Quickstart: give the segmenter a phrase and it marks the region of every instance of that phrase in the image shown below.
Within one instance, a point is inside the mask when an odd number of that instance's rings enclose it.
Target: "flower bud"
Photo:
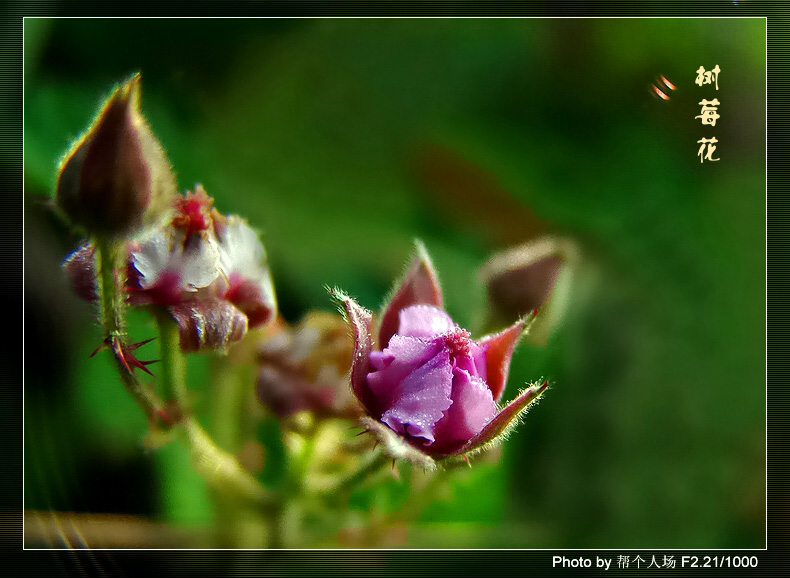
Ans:
[[[140,74],[136,75],[113,91],[89,128],[77,141],[61,162],[55,196],[56,205],[73,224],[86,230],[87,234],[117,237],[130,235],[143,226],[154,222],[169,206],[176,192],[175,179],[165,153],[140,112]]]
[[[566,305],[573,271],[579,258],[577,246],[569,239],[544,237],[509,249],[493,256],[480,268],[479,275],[487,290],[489,307],[487,327],[491,328],[505,326],[534,311],[541,311],[532,327],[528,339],[533,345],[545,345],[551,329],[561,321]]]
[[[321,417],[346,417],[359,415],[360,410],[348,387],[348,370],[351,365],[353,343],[342,315],[314,311],[307,314],[296,327],[285,326],[261,344],[259,352],[260,365],[257,384],[258,399],[278,417],[287,417],[306,409]]]
[[[406,459],[427,469],[434,469],[436,460],[454,457],[463,457],[482,450],[499,441],[546,389],[547,383],[531,385],[503,408],[498,405],[505,388],[511,359],[517,343],[534,319],[534,315],[520,319],[503,331],[473,341],[468,331],[458,327],[441,307],[441,290],[431,263],[423,247],[418,243],[412,263],[379,316],[377,340],[375,335],[373,315],[337,289],[332,293],[339,303],[353,332],[354,346],[350,378],[352,390],[366,411],[361,424],[380,442],[391,457]]]
[[[186,352],[194,352],[211,349],[216,350],[223,350],[234,342],[239,340],[246,334],[248,327],[247,317],[230,303],[220,299],[211,299],[184,301],[169,308],[170,313],[178,325],[180,348]]]

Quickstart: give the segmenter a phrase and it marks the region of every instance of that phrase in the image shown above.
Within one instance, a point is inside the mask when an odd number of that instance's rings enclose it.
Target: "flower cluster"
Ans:
[[[239,216],[221,216],[213,206],[213,201],[199,185],[173,202],[174,215],[163,225],[146,229],[135,239],[126,242],[127,274],[126,290],[128,303],[132,305],[147,305],[165,309],[178,322],[181,348],[185,351],[197,351],[205,348],[220,349],[244,336],[248,329],[262,326],[274,318],[276,311],[275,295],[265,252],[256,232]],[[86,243],[67,259],[64,265],[77,295],[89,301],[96,300],[93,247]]]
[[[129,378],[134,368],[149,371],[132,353],[145,342],[127,344],[123,319],[127,305],[152,309],[160,323],[166,357],[172,369],[182,352],[225,349],[252,329],[270,325],[255,349],[259,366],[256,384],[258,400],[280,419],[305,410],[320,418],[358,419],[391,458],[403,458],[431,470],[440,460],[471,455],[499,441],[548,387],[547,381],[530,384],[509,403],[500,407],[515,347],[539,317],[539,309],[552,315],[542,314],[546,334],[563,308],[562,293],[554,291],[564,272],[571,270],[573,247],[568,241],[546,238],[495,256],[480,271],[489,296],[489,320],[507,327],[476,340],[444,311],[442,290],[428,254],[420,242],[402,280],[394,288],[381,312],[376,317],[340,291],[332,291],[343,315],[310,312],[294,327],[277,318],[277,306],[266,253],[255,231],[239,216],[221,214],[201,184],[181,195],[176,194],[175,178],[163,151],[139,111],[139,79],[137,75],[114,90],[92,124],[61,162],[55,201],[62,214],[91,237],[63,263],[77,296],[89,302],[100,301],[106,338],[103,346],[111,348]],[[151,415],[159,415],[160,406],[143,398],[142,403]],[[171,375],[171,389],[182,403],[181,387]],[[181,351],[175,346],[176,334],[170,318],[175,321]],[[133,390],[142,399],[142,388]]]

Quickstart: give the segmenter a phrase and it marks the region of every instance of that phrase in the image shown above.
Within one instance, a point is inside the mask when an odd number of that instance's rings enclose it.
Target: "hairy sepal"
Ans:
[[[361,417],[360,422],[361,426],[375,438],[382,447],[385,454],[394,460],[401,459],[405,460],[428,471],[437,470],[437,463],[433,458],[422,452],[407,442],[406,440],[384,424],[369,417]]]
[[[375,401],[367,385],[367,375],[369,371],[369,358],[373,347],[372,338],[372,313],[362,307],[353,299],[339,289],[330,289],[330,294],[338,305],[340,311],[352,329],[354,345],[353,349],[350,376],[351,387],[356,397],[370,413],[375,406]]]
[[[521,391],[519,395],[502,409],[483,429],[478,435],[474,437],[452,457],[468,457],[501,443],[517,425],[548,387],[548,381],[531,384],[528,388]]]
[[[443,309],[443,296],[436,272],[424,246],[420,241],[415,241],[415,250],[400,281],[395,284],[381,311],[378,326],[378,349],[384,349],[393,335],[398,332],[400,311],[409,306],[420,304],[430,305]]]

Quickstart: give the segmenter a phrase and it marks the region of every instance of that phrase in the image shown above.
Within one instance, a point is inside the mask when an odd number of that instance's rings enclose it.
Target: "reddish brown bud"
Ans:
[[[480,268],[479,275],[486,287],[489,302],[488,321],[489,328],[505,325],[530,314],[538,317],[537,322],[530,327],[529,340],[534,344],[545,345],[551,328],[559,322],[563,314],[572,273],[579,258],[576,244],[569,239],[543,237],[494,255]]]
[[[239,340],[246,334],[248,328],[247,317],[229,302],[217,298],[213,299],[184,301],[168,309],[178,325],[180,346],[183,351],[190,352],[206,349],[222,349]]]
[[[154,222],[169,205],[176,192],[175,180],[165,153],[140,112],[139,74],[135,74],[130,80],[116,88],[109,97],[89,128],[75,143],[61,161],[55,197],[56,205],[73,224],[86,230],[88,234],[115,237],[129,235],[144,225]]]

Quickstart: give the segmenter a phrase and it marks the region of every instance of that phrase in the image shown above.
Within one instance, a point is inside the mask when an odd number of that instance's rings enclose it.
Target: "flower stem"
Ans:
[[[111,338],[125,338],[125,303],[121,289],[123,280],[119,278],[121,267],[119,245],[120,241],[112,241],[104,237],[98,237],[95,241],[99,261],[101,304],[101,318],[107,336]]]
[[[294,547],[302,536],[299,529],[305,511],[305,502],[309,500],[306,481],[308,476],[311,462],[314,457],[320,425],[314,419],[300,432],[301,444],[299,451],[289,455],[287,478],[282,502],[277,509],[273,511],[269,517],[269,548],[275,548]]]
[[[164,311],[156,311],[156,316],[160,345],[160,381],[164,391],[165,400],[176,402],[182,411],[187,411],[188,405],[186,383],[186,364],[184,356],[180,349],[178,328],[174,320]]]
[[[175,429],[190,450],[196,467],[209,486],[226,495],[239,497],[267,511],[276,506],[277,498],[264,489],[252,475],[243,468],[234,455],[220,449],[203,429],[189,410],[186,382],[186,361],[180,348],[178,327],[173,319],[164,311],[155,312],[160,338],[160,380],[167,404],[152,391],[139,382],[128,362],[128,347],[125,320],[126,305],[124,288],[125,284],[123,253],[123,241],[95,238],[99,275],[98,285],[101,320],[105,334],[105,343],[113,352],[117,370],[124,386],[153,423],[168,429]],[[171,403],[177,406],[179,415],[171,416],[168,407]]]
[[[98,285],[100,309],[100,317],[105,333],[105,343],[113,352],[116,366],[123,385],[141,408],[152,423],[163,425],[164,404],[153,392],[138,381],[126,363],[123,356],[127,345],[125,318],[126,307],[124,287],[123,263],[121,257],[122,241],[98,237],[95,241],[98,268],[100,272]]]
[[[272,494],[264,489],[252,475],[243,468],[234,455],[219,448],[211,438],[203,429],[191,412],[188,404],[186,384],[186,363],[178,341],[178,328],[174,320],[167,314],[161,312],[157,317],[160,336],[160,351],[162,364],[161,377],[165,392],[179,407],[182,418],[177,427],[182,439],[191,451],[196,468],[210,486],[218,491],[236,495],[263,507],[270,507],[274,501]]]
[[[243,448],[246,441],[254,438],[254,426],[251,415],[252,401],[252,391],[249,385],[254,382],[251,365],[234,363],[229,355],[215,354],[210,358],[210,398],[212,403],[209,430],[214,442],[226,451],[237,455]],[[267,534],[263,518],[255,509],[219,489],[211,491],[217,543],[218,548],[259,548],[266,545],[265,538]]]

